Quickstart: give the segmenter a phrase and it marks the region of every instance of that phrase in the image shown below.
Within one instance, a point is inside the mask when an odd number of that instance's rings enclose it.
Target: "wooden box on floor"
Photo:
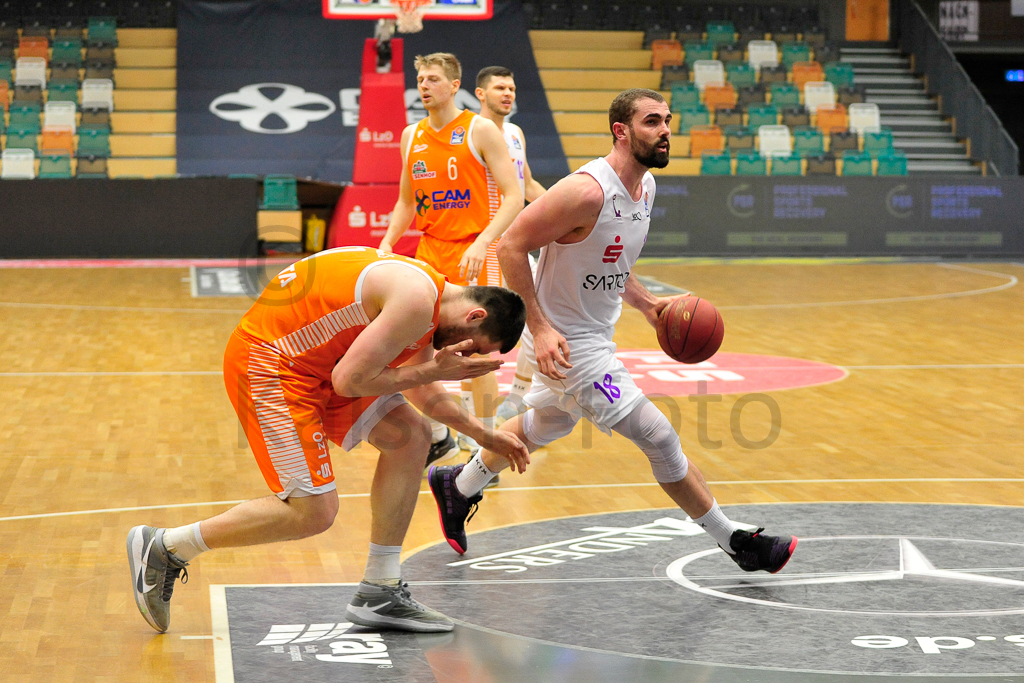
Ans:
[[[257,231],[259,240],[269,242],[301,242],[302,236],[302,211],[258,211]]]

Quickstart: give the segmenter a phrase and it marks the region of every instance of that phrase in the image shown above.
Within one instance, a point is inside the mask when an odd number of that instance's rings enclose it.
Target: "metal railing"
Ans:
[[[954,117],[956,136],[971,138],[970,155],[986,162],[988,171],[1000,176],[1019,176],[1019,149],[994,112],[947,45],[943,42],[921,8],[915,0],[900,0],[896,5],[898,40],[902,51],[914,54],[916,70],[927,75],[929,89],[941,96],[943,114]]]

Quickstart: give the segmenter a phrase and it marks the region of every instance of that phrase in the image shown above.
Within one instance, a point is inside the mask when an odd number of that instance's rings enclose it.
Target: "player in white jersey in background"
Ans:
[[[527,308],[527,328],[521,344],[536,373],[525,403],[533,409],[504,423],[500,429],[515,433],[531,451],[569,434],[582,416],[607,433],[618,432],[643,450],[661,487],[743,570],[778,572],[791,557],[798,539],[745,531],[723,514],[697,467],[682,452],[680,440],[667,418],[637,387],[624,365],[615,357],[614,326],[620,315],[623,300],[643,313],[652,327],[671,298],[654,297],[631,272],[646,239],[656,187],[649,169],[668,165],[671,113],[661,94],[650,89],[630,89],[617,96],[609,109],[609,122],[614,141],[611,154],[590,162],[560,182],[518,215],[498,246],[499,259],[509,287],[521,295]],[[464,466],[431,468],[428,479],[438,505],[445,538],[461,554],[466,550],[465,520],[481,497],[480,490],[493,475],[511,464],[504,457],[484,450]],[[536,275],[532,274],[527,254],[540,247],[542,251]],[[511,465],[522,472],[526,464],[520,461]]]
[[[516,100],[516,88],[513,71],[501,66],[490,66],[480,70],[477,76],[475,94],[481,104],[480,115],[493,121],[503,134],[510,156],[517,170],[520,187],[527,202],[533,202],[545,193],[545,188],[533,178],[527,159],[525,135],[519,126],[507,121]],[[499,424],[524,411],[523,398],[530,386],[532,371],[525,355],[520,351],[510,393],[497,408],[496,415]]]

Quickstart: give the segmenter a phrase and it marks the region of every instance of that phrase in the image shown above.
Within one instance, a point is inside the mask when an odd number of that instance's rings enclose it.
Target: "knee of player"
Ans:
[[[339,509],[339,502],[337,496],[332,493],[324,494],[315,497],[316,504],[308,506],[302,519],[303,529],[305,537],[317,535],[326,531],[333,525]]]

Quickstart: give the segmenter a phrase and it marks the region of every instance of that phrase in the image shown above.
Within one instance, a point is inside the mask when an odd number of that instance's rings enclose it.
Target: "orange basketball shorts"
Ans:
[[[454,241],[442,240],[424,233],[421,238],[414,258],[425,262],[447,278],[450,283],[462,286],[472,284],[482,286],[502,286],[502,277],[498,262],[496,249],[497,241],[489,245],[484,265],[476,281],[470,284],[459,272],[459,264],[465,252],[474,241],[475,237]]]
[[[227,391],[251,449],[270,489],[280,498],[321,494],[335,489],[335,474],[327,441],[332,441],[347,451],[365,439],[381,419],[406,400],[399,394],[377,397],[348,398],[336,395],[330,382],[293,372],[275,348],[236,332],[231,335],[225,354],[223,375]]]

